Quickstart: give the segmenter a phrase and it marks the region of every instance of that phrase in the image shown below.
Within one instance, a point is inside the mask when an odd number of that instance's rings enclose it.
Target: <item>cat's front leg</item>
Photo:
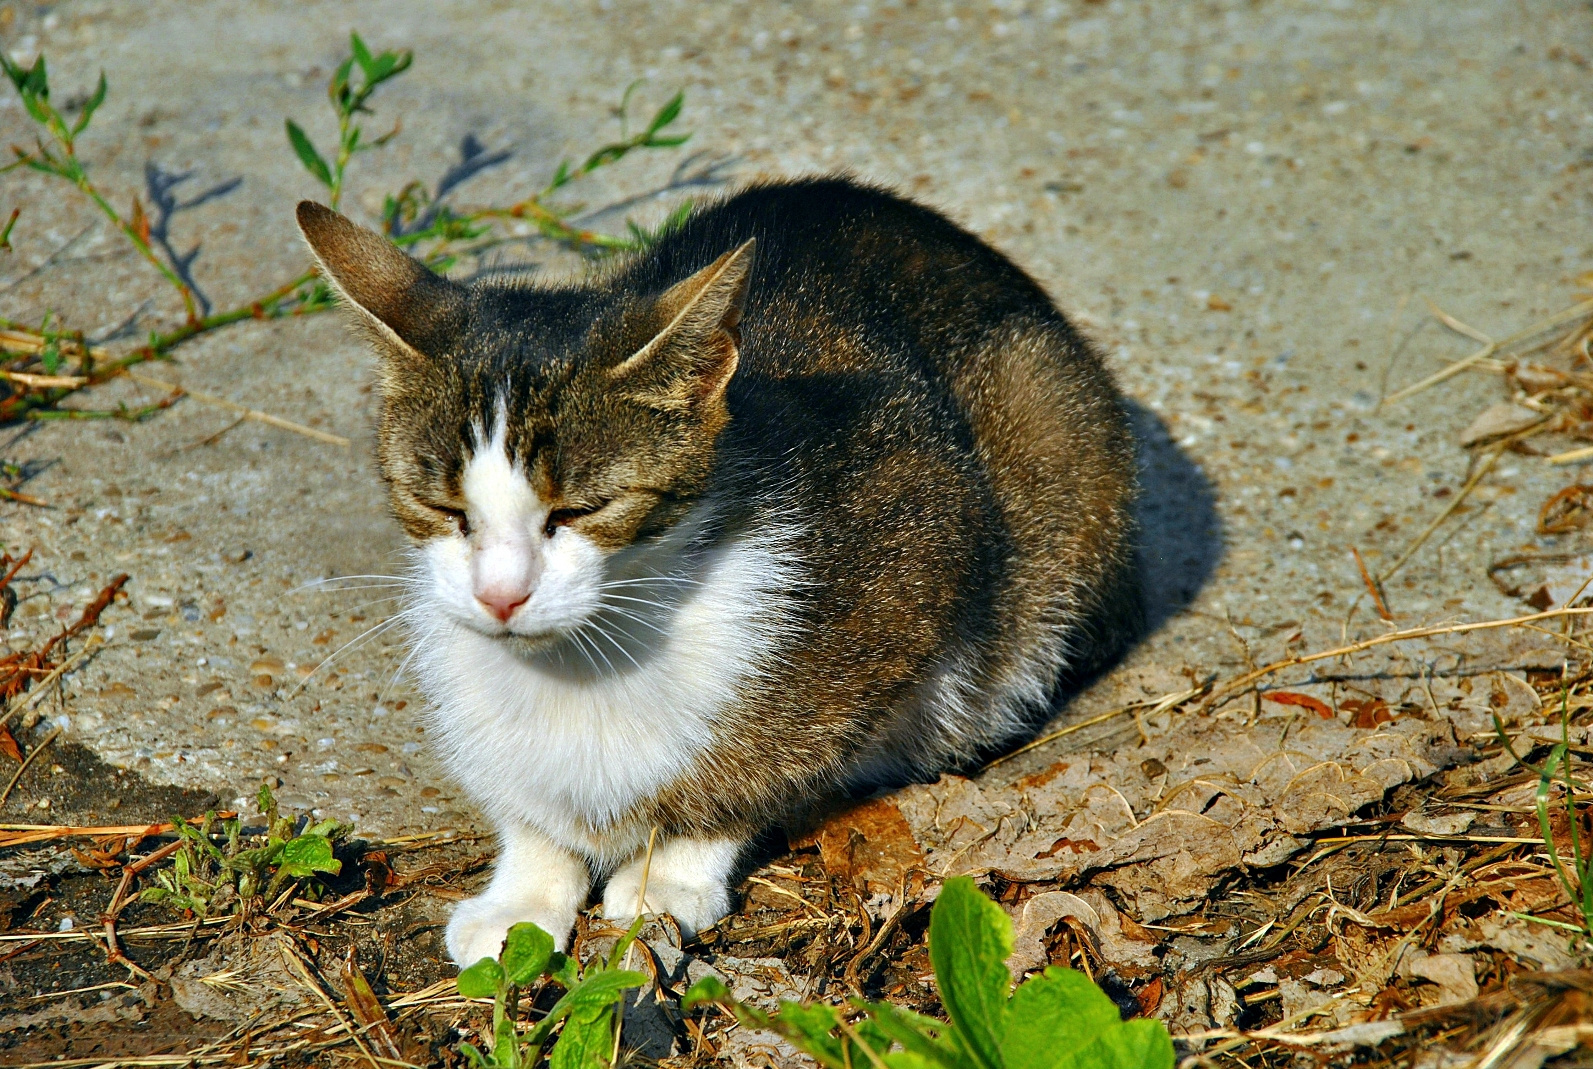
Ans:
[[[499,854],[492,879],[483,894],[463,902],[455,909],[446,928],[446,945],[452,960],[463,969],[484,957],[497,958],[511,925],[531,921],[553,935],[557,949],[566,949],[577,912],[584,906],[592,883],[586,862],[530,826],[514,824],[499,826]]]
[[[730,912],[729,880],[743,844],[740,840],[679,838],[656,845],[649,862],[644,852],[617,870],[608,881],[603,900],[604,917],[627,923],[639,913],[669,913],[688,936],[711,925]],[[644,868],[646,872],[645,902],[641,901]]]

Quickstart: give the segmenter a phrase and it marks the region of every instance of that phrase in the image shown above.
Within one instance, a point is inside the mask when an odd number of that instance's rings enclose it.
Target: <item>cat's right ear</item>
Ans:
[[[465,289],[439,276],[374,231],[358,226],[337,212],[308,200],[297,204],[297,222],[325,278],[373,336],[386,356],[401,360],[436,356],[444,352],[464,323]]]

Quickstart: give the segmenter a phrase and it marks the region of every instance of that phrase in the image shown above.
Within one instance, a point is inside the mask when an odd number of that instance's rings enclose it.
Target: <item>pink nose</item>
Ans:
[[[516,590],[502,590],[490,589],[476,594],[477,599],[499,622],[506,623],[516,610],[529,599],[529,592]]]

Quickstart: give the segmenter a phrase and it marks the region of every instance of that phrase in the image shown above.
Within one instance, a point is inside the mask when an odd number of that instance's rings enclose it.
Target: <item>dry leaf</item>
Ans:
[[[1476,998],[1479,992],[1472,960],[1467,955],[1453,953],[1429,954],[1417,948],[1412,948],[1401,961],[1400,971],[1405,977],[1426,980],[1438,986],[1438,996],[1435,1005],[1446,1005],[1470,1001]]]
[[[351,946],[348,958],[344,961],[342,975],[345,1005],[358,1022],[363,1026],[369,1043],[389,1059],[400,1059],[402,1054],[397,1035],[385,1011],[355,959]]]
[[[1465,447],[1483,444],[1527,429],[1547,419],[1547,414],[1512,402],[1500,402],[1481,412],[1460,436],[1460,444]]]
[[[0,726],[0,753],[19,763],[23,760],[23,756],[14,737],[7,726]]]
[[[1378,697],[1366,700],[1353,699],[1340,702],[1341,708],[1351,713],[1350,726],[1359,729],[1372,729],[1383,723],[1393,722],[1393,716],[1387,703]]]
[[[1540,534],[1566,533],[1587,526],[1593,519],[1593,486],[1574,484],[1557,492],[1545,502],[1538,517],[1537,529]]]
[[[1164,996],[1165,990],[1162,978],[1158,975],[1137,992],[1134,996],[1138,1005],[1138,1016],[1145,1018],[1152,1017],[1160,1006]]]
[[[1563,371],[1537,364],[1527,363],[1511,366],[1509,373],[1519,388],[1530,395],[1538,394],[1571,385],[1575,381]]]
[[[1294,692],[1280,691],[1263,692],[1262,697],[1266,700],[1280,704],[1297,706],[1309,709],[1324,719],[1333,719],[1334,715],[1332,708],[1319,699],[1312,696]]]
[[[1338,824],[1394,787],[1453,764],[1458,756],[1450,720],[1402,717],[1370,731],[1351,727],[1347,717],[1299,717],[1290,724],[1283,744],[1286,716],[1276,709],[1252,725],[1221,717],[1181,716],[1155,741],[1153,753],[1168,771],[1148,780],[1140,766],[1151,754],[1134,746],[1070,757],[1066,765],[1009,785],[945,775],[936,784],[908,786],[893,797],[935,874],[994,872],[1017,883],[1093,879],[1097,886],[1110,886],[1141,922],[1155,922],[1206,901],[1214,881],[1243,864],[1279,865],[1309,845],[1309,833]],[[1453,714],[1485,724],[1486,690]]]
[[[1467,811],[1438,814],[1414,810],[1401,818],[1401,824],[1412,830],[1426,834],[1447,835],[1458,835],[1466,831],[1476,819],[1477,813]]]
[[[896,805],[886,797],[870,800],[830,816],[810,835],[792,846],[817,845],[826,868],[832,875],[872,892],[895,893],[900,889],[910,869],[923,868],[923,855],[909,825]]]

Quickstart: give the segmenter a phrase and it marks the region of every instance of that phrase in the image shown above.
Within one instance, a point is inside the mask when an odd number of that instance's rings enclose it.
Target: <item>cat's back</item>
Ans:
[[[757,246],[742,322],[741,366],[731,387],[731,438],[768,455],[801,457],[826,507],[813,513],[856,519],[811,544],[823,586],[855,592],[876,635],[903,631],[904,621],[940,618],[940,638],[911,655],[968,665],[924,689],[926,718],[905,719],[896,738],[937,738],[940,752],[965,752],[1011,733],[1021,710],[1043,705],[1061,671],[1088,672],[1122,646],[1137,625],[1137,587],[1131,561],[1132,503],[1136,490],[1133,442],[1121,401],[1102,359],[1029,276],[1007,257],[936,211],[844,177],[758,185],[702,210],[635,264],[638,284],[662,289],[751,239]],[[955,592],[935,611],[922,603],[928,590]]]
[[[1004,256],[939,213],[885,190],[840,176],[756,185],[704,208],[632,265],[627,284],[664,288],[750,239],[758,244],[744,315],[743,374],[863,373],[956,374],[955,355],[1012,319],[1064,325],[1041,288]]]

